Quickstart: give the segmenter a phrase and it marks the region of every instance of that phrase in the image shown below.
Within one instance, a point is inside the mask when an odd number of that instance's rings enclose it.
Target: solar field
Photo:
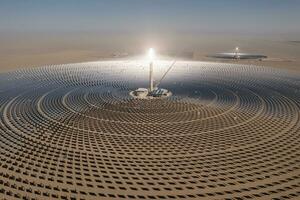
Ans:
[[[107,61],[45,66],[37,68],[24,69],[0,75],[0,196],[5,199],[173,199],[298,199],[300,194],[300,75],[272,68],[245,65],[182,61],[177,61],[174,67],[162,82],[161,86],[171,91],[173,95],[162,99],[135,99],[128,94],[139,87],[148,87],[148,69],[146,61],[134,60]],[[155,62],[155,78],[157,81],[172,61],[161,60]]]

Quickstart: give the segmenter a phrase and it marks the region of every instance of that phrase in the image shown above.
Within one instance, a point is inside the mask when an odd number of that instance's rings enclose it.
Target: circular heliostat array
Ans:
[[[296,199],[300,194],[300,120],[300,75],[284,71],[254,66],[183,61],[177,62],[160,86],[171,91],[173,95],[167,98],[155,99],[136,99],[128,94],[139,87],[147,88],[148,80],[148,70],[147,63],[143,61],[104,61],[50,66],[38,68],[26,69],[0,75],[0,170],[0,196],[5,199],[173,199]],[[156,61],[155,66],[155,76],[157,81],[172,61]]]

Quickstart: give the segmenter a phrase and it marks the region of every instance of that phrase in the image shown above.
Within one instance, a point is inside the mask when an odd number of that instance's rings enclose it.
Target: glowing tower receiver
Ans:
[[[240,58],[239,53],[239,47],[236,47],[235,50],[235,58],[238,59]]]
[[[149,68],[150,68],[149,71],[149,92],[152,92],[154,88],[153,86],[154,82],[153,77],[153,61],[155,56],[155,52],[153,48],[150,48],[148,52],[148,56],[150,61]]]

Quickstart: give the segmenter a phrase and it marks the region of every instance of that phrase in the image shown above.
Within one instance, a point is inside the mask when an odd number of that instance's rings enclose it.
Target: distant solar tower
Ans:
[[[235,57],[234,55],[235,59],[239,59],[240,58],[239,53],[239,47],[236,47],[235,50]]]

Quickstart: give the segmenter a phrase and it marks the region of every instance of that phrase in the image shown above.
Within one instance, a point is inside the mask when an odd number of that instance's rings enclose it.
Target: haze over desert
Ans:
[[[26,32],[12,34],[4,33],[0,35],[0,69],[2,72],[15,70],[14,69],[45,65],[71,63],[112,59],[116,59],[124,57],[131,57],[143,53],[145,48],[151,42],[157,45],[157,49],[164,54],[173,57],[180,57],[186,60],[191,60],[217,62],[230,62],[237,63],[234,61],[208,58],[207,55],[219,52],[233,51],[234,47],[238,46],[246,52],[267,54],[268,58],[262,61],[252,60],[238,60],[239,63],[260,65],[292,70],[299,71],[300,67],[300,44],[297,39],[297,36],[280,38],[279,36],[274,37],[260,36],[238,36],[224,35],[221,37],[217,35],[199,34],[193,34],[181,36],[175,34],[150,36],[145,40],[143,35],[134,35],[125,33],[121,36],[117,34],[113,35],[105,34],[94,34],[81,32],[70,34],[59,34],[43,32],[39,33],[31,33]]]

